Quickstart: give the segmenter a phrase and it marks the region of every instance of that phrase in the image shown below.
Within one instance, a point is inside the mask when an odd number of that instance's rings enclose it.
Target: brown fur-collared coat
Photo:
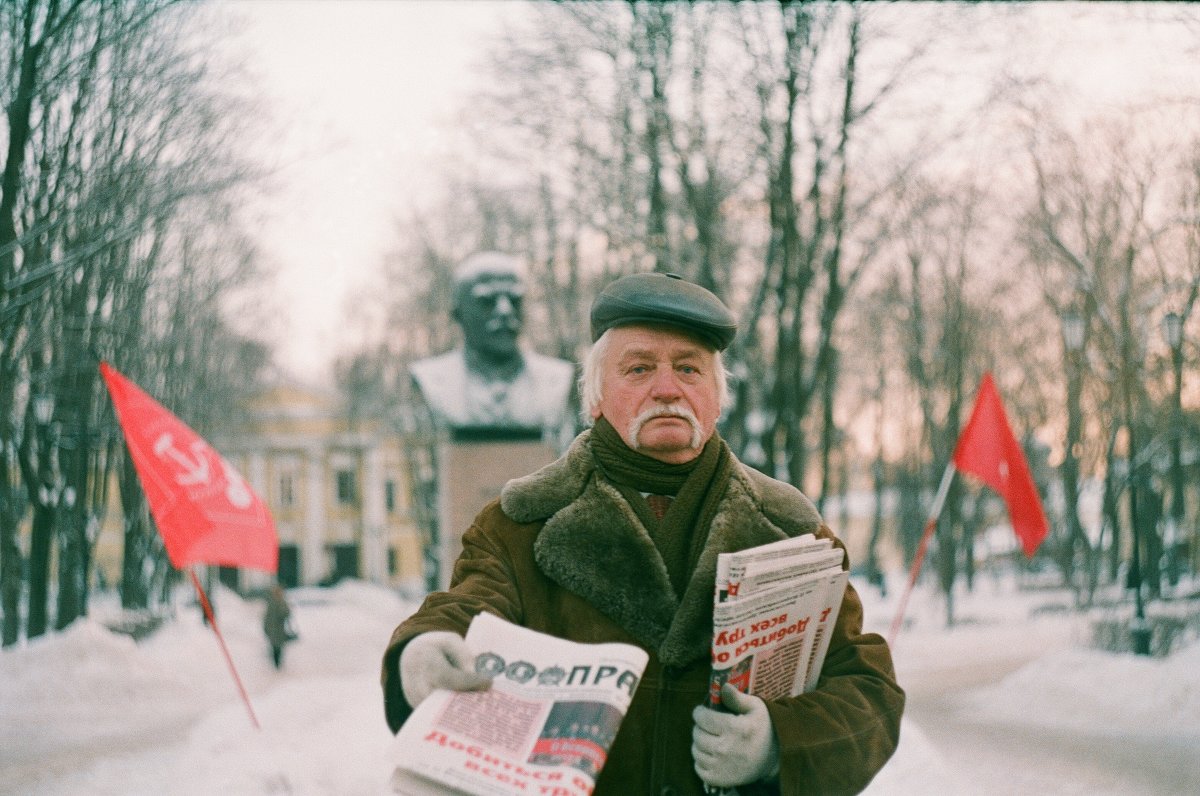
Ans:
[[[636,644],[651,653],[649,663],[596,785],[597,796],[700,796],[704,792],[691,758],[692,709],[706,698],[710,663],[713,582],[717,555],[809,532],[831,537],[811,502],[795,488],[736,463],[691,581],[681,597],[672,590],[663,562],[642,523],[621,494],[595,471],[585,431],[563,458],[537,472],[507,484],[500,499],[484,508],[463,538],[464,550],[455,566],[449,591],[431,593],[417,612],[396,629],[383,659],[382,677],[387,721],[395,732],[411,711],[400,688],[398,662],[402,647],[418,633],[445,629],[464,634],[472,617],[483,609],[526,627],[580,642],[623,642]],[[895,752],[905,696],[896,682],[889,650],[880,635],[862,633],[862,605],[853,588],[848,586],[816,691],[766,703],[780,744],[779,780],[760,789],[743,787],[742,793],[822,794],[857,793]]]

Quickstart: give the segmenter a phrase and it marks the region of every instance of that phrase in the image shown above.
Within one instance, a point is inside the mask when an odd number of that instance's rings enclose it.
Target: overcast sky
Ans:
[[[260,239],[268,258],[280,269],[272,302],[283,310],[279,315],[280,363],[303,380],[328,382],[330,363],[342,341],[344,303],[355,287],[380,267],[382,255],[392,242],[392,223],[439,157],[439,128],[460,105],[482,37],[499,26],[502,18],[520,12],[521,3],[444,0],[437,2],[363,0],[221,0],[226,9],[246,20],[230,46],[245,55],[250,69],[262,76],[261,91],[280,130],[269,155],[282,164],[270,206],[254,214],[262,219]]]

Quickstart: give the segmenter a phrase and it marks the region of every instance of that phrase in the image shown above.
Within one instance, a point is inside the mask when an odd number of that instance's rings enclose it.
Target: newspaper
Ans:
[[[845,553],[827,540],[807,534],[741,551],[718,554],[714,600],[712,660],[709,695],[709,707],[723,709],[720,696],[721,687],[728,682],[741,691],[767,699],[800,694],[815,688],[829,643],[829,630],[836,621],[849,575],[842,568]],[[704,785],[708,796],[738,796],[738,789]]]
[[[494,677],[491,689],[480,692],[435,691],[416,708],[396,737],[393,756],[397,764],[391,783],[393,792],[418,796],[437,794],[507,795],[515,792],[552,796],[584,796],[591,793],[648,661],[647,652],[625,643],[587,644],[568,641],[511,624],[491,614],[481,613],[472,620],[465,641],[477,652],[476,669]]]
[[[719,555],[714,599],[713,670],[710,682],[710,705],[719,707],[721,686],[727,681],[742,691],[767,699],[802,693],[815,687],[829,642],[828,628],[835,624],[849,574],[842,570],[844,551],[807,535],[747,550]]]
[[[831,548],[832,544],[829,539],[817,539],[812,533],[799,536],[734,553],[719,554],[716,573],[716,601],[721,602],[738,596],[741,581],[750,565],[763,569],[770,569],[775,563],[790,560],[806,553]]]

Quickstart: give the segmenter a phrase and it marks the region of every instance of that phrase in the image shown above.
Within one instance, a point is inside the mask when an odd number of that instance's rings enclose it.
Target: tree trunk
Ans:
[[[122,607],[128,609],[143,609],[149,606],[150,589],[148,580],[151,558],[151,529],[147,527],[144,494],[138,485],[136,470],[127,452],[123,452],[119,494],[124,522],[121,582],[120,586]]]
[[[963,532],[961,511],[959,507],[961,499],[961,489],[959,481],[955,478],[948,492],[937,528],[936,535],[938,541],[937,558],[937,568],[940,584],[946,603],[946,627],[954,627],[956,619],[954,609],[954,588],[957,576],[960,541]]]
[[[48,627],[49,577],[53,538],[54,510],[53,506],[39,502],[34,504],[31,532],[28,584],[28,601],[26,635],[28,639],[42,635]]]
[[[0,291],[5,291],[9,279],[16,267],[17,232],[16,219],[21,191],[22,177],[31,130],[31,119],[41,56],[44,49],[44,40],[33,42],[34,3],[28,3],[23,20],[23,32],[19,71],[15,92],[6,114],[8,143],[3,171],[0,175]],[[8,298],[5,292],[0,292],[0,305]]]
[[[818,510],[823,512],[824,504],[833,489],[833,450],[837,441],[838,431],[833,411],[836,397],[837,367],[837,354],[835,350],[832,355],[832,363],[825,373],[822,392],[821,445],[820,457],[821,467],[821,486],[818,499]],[[843,484],[842,496],[846,497]]]
[[[17,541],[17,515],[13,505],[13,492],[5,476],[0,483],[0,610],[3,614],[3,623],[0,627],[0,646],[8,647],[18,643],[20,632],[20,601],[23,579],[23,557]]]

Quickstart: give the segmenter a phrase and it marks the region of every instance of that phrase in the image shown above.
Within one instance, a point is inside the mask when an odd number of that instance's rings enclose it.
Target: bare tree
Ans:
[[[986,365],[983,335],[991,320],[972,287],[978,284],[983,265],[975,259],[982,228],[980,217],[983,195],[970,183],[958,191],[934,189],[927,184],[909,191],[912,208],[903,225],[904,267],[898,267],[891,282],[898,315],[904,319],[900,332],[903,343],[906,375],[916,391],[924,435],[921,448],[928,447],[929,457],[918,454],[920,461],[930,461],[933,467],[927,482],[934,483],[949,464],[973,391]],[[947,604],[947,623],[954,624],[954,588],[958,572],[965,570],[970,578],[975,528],[965,524],[961,506],[963,485],[957,480],[951,485],[938,526],[936,560],[939,579]]]
[[[781,4],[780,8],[747,8],[743,44],[754,55],[761,155],[765,176],[770,235],[759,280],[743,315],[746,334],[738,344],[749,363],[771,361],[761,380],[768,388],[761,402],[771,408],[771,419],[761,441],[769,467],[779,468],[778,474],[801,486],[806,481],[810,411],[823,397],[836,395],[837,322],[852,290],[873,263],[892,221],[883,198],[893,195],[903,174],[913,165],[912,154],[892,154],[882,177],[867,177],[869,147],[862,146],[873,122],[898,88],[922,49],[916,46],[885,70],[887,77],[863,84],[860,65],[872,38],[869,11],[854,5],[821,6]],[[821,440],[833,440],[831,411],[814,419]]]
[[[222,258],[243,276],[250,273],[245,241],[236,234],[228,194],[251,175],[225,154],[238,141],[228,120],[251,118],[220,105],[204,54],[182,46],[189,8],[164,0],[152,3],[28,3],[19,11],[5,7],[5,17],[26,50],[13,93],[29,106],[11,117],[3,212],[9,220],[0,266],[1,370],[6,373],[2,400],[5,441],[17,433],[16,456],[28,503],[33,509],[26,634],[32,637],[46,631],[52,555],[58,576],[55,626],[61,628],[86,612],[96,534],[109,505],[108,477],[118,469],[123,450],[96,367],[102,356],[134,374],[152,361],[156,339],[196,342],[160,366],[174,385],[186,374],[211,393],[196,404],[220,413],[238,396],[236,386],[262,366],[263,353],[234,359],[227,354],[242,338],[228,332],[217,295],[227,296]],[[5,644],[14,642],[19,631],[19,614],[12,596],[21,592],[18,551],[11,542],[20,516],[8,490],[0,498],[0,545]],[[153,286],[171,280],[172,326],[155,329],[165,304],[146,299]],[[196,240],[200,228],[217,243],[197,257],[180,257],[176,239]],[[146,516],[136,500],[125,500],[130,529]],[[167,263],[188,265],[182,276],[167,269]],[[3,484],[12,486],[12,460],[8,460]],[[18,413],[14,395],[27,399]],[[127,578],[140,569],[130,562]]]
[[[1139,500],[1147,499],[1147,412],[1146,347],[1151,341],[1149,322],[1164,295],[1153,276],[1154,241],[1161,208],[1163,153],[1139,139],[1125,123],[1092,122],[1087,138],[1047,124],[1042,113],[1038,136],[1030,138],[1031,169],[1035,186],[1034,199],[1025,220],[1025,239],[1029,258],[1041,283],[1046,303],[1057,317],[1069,308],[1082,314],[1085,330],[1085,395],[1090,394],[1089,413],[1098,420],[1096,432],[1107,426],[1115,431],[1107,439],[1091,431],[1092,466],[1104,471],[1106,526],[1109,530],[1110,576],[1114,576],[1121,552],[1118,499],[1124,494],[1135,551],[1142,577],[1157,591],[1160,542],[1157,528],[1140,528]]]

